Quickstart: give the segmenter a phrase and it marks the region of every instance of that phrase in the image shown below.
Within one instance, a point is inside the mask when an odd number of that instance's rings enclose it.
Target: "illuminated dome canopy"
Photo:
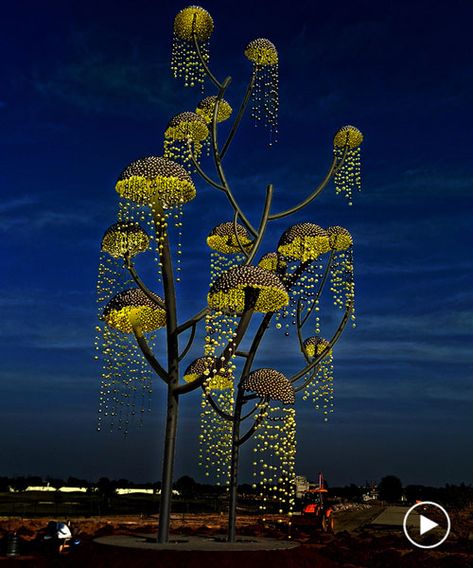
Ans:
[[[208,40],[213,32],[214,26],[213,20],[210,14],[202,7],[192,5],[181,10],[176,16],[174,22],[174,32],[180,39],[184,40],[191,41],[193,32],[194,32],[197,40],[202,41]]]
[[[101,249],[109,254],[113,257],[118,258],[125,256],[127,254],[131,257],[147,250],[149,246],[149,238],[147,234],[137,222],[118,222],[108,228],[104,234],[101,245]]]
[[[169,122],[164,134],[166,138],[174,140],[190,140],[194,142],[201,142],[209,136],[209,131],[206,123],[204,119],[196,113],[187,111],[174,116]]]
[[[144,293],[140,288],[130,288],[118,294],[112,298],[104,308],[103,318],[109,326],[125,333],[133,333],[133,324],[138,325],[145,332],[149,332],[165,326],[166,324],[166,312],[149,298]],[[158,301],[164,302],[159,296],[155,295]]]
[[[194,183],[184,167],[177,163],[163,157],[149,156],[135,161],[128,165],[119,176],[116,186],[116,191],[123,197],[140,204],[149,204],[155,197],[159,200],[164,208],[170,208],[187,202],[194,198],[196,193]]]
[[[212,356],[206,356],[194,360],[187,368],[183,377],[186,382],[191,382],[197,379],[202,373],[210,378],[205,384],[205,386],[213,390],[225,390],[233,386],[233,377],[231,371],[226,368],[222,368],[216,365],[218,361],[216,357]],[[209,371],[213,368],[217,369],[217,373],[212,373]]]
[[[226,254],[241,252],[235,232],[235,227],[233,222],[227,222],[217,226],[212,229],[207,238],[207,243],[210,248],[218,252]],[[252,242],[245,228],[241,224],[236,224],[236,230],[240,243],[244,247]]]
[[[209,96],[200,101],[196,109],[196,113],[203,118],[206,123],[212,122],[215,107],[217,100],[217,96]],[[217,116],[217,123],[222,122],[226,120],[230,117],[232,112],[232,108],[228,102],[223,99],[220,99],[218,107]]]
[[[327,232],[318,225],[311,223],[300,223],[292,226],[285,231],[281,237],[278,246],[278,252],[289,258],[299,260],[304,262],[314,260],[320,255],[330,250],[329,239]]]
[[[240,312],[244,310],[245,302],[245,290],[249,288],[260,290],[254,307],[255,311],[264,313],[276,311],[288,304],[289,300],[288,292],[277,275],[256,266],[237,266],[223,273],[214,283],[211,287],[208,296],[208,304],[210,308],[218,310]]]
[[[273,65],[278,64],[278,53],[276,47],[270,40],[263,38],[259,38],[251,41],[247,46],[244,52],[245,56],[252,62],[260,66]]]
[[[261,397],[265,397],[282,402],[284,404],[295,404],[295,392],[292,385],[283,373],[271,368],[261,368],[251,373],[243,382],[242,386],[244,390],[254,392]]]
[[[347,125],[339,129],[335,135],[334,140],[334,145],[339,148],[343,148],[347,146],[352,149],[354,149],[360,146],[363,140],[363,135],[359,129],[351,125]]]
[[[340,226],[333,226],[326,229],[329,239],[329,243],[331,250],[337,251],[341,251],[346,250],[353,245],[353,238],[348,230]]]
[[[269,252],[262,256],[259,262],[258,261],[258,266],[266,270],[274,272],[279,268],[284,268],[287,264],[283,258],[279,254],[275,252]]]
[[[327,340],[317,336],[312,336],[305,340],[303,344],[307,354],[310,357],[315,357],[321,354],[331,343]],[[331,348],[327,353],[329,356],[332,352]]]

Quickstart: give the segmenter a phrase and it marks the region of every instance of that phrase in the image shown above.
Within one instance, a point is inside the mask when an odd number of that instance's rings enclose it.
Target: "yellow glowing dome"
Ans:
[[[123,197],[140,204],[149,204],[155,197],[159,200],[164,208],[170,208],[187,202],[194,198],[196,193],[195,186],[190,176],[183,166],[166,158],[153,156],[149,156],[135,161],[128,165],[119,177],[116,186],[116,191]]]
[[[196,113],[204,119],[208,123],[212,121],[215,107],[216,106],[217,98],[216,96],[209,96],[201,100],[196,109]],[[223,99],[220,99],[219,102],[217,114],[217,122],[222,122],[226,120],[230,117],[232,112],[232,108],[228,102]]]
[[[109,254],[113,257],[118,258],[125,256],[127,254],[131,257],[147,250],[149,246],[149,237],[137,222],[118,222],[108,228],[103,237],[101,245],[101,249]]]
[[[192,5],[181,10],[176,16],[174,22],[174,31],[177,37],[183,40],[191,41],[193,32],[194,32],[197,40],[202,41],[207,41],[210,37],[214,28],[213,20],[210,14],[202,7]]]
[[[271,368],[261,368],[249,374],[247,378],[243,382],[242,386],[244,390],[253,392],[262,397],[267,397],[272,400],[276,400],[286,404],[295,404],[295,392],[292,385],[283,373]]]
[[[104,308],[103,318],[109,326],[125,333],[133,333],[133,325],[137,325],[145,332],[149,332],[165,326],[166,324],[166,312],[158,304],[153,302],[140,288],[130,288],[118,294],[112,298]],[[155,295],[158,301],[164,302],[159,296]]]
[[[207,387],[213,390],[225,390],[231,388],[233,385],[233,377],[231,371],[227,368],[221,368],[220,366],[216,366],[217,358],[212,356],[207,356],[196,359],[188,366],[183,377],[186,382],[191,382],[195,380],[203,374],[209,377],[209,380],[205,383]],[[212,368],[216,369],[217,373],[210,373]]]
[[[343,148],[347,146],[352,149],[354,149],[360,146],[363,140],[363,136],[360,130],[355,127],[350,125],[346,125],[337,131],[334,138],[334,145],[339,148]]]
[[[168,124],[164,134],[166,139],[177,140],[190,140],[194,142],[201,142],[207,138],[209,134],[209,130],[205,121],[201,116],[193,112],[183,112],[173,117]]]
[[[278,64],[278,53],[276,48],[270,40],[263,38],[259,38],[251,41],[247,46],[244,53],[247,58],[252,62],[260,66],[273,65]]]
[[[335,251],[341,251],[346,250],[353,245],[353,239],[349,231],[343,227],[337,226],[333,226],[326,229],[329,239],[329,244],[331,249]]]
[[[207,238],[207,243],[210,248],[218,252],[226,254],[241,252],[235,232],[235,227],[233,222],[227,222],[217,226],[212,229]],[[245,228],[241,224],[236,224],[236,231],[240,242],[243,247],[248,246],[252,242]]]
[[[208,304],[211,309],[226,311],[240,312],[244,310],[245,298],[245,290],[251,288],[260,290],[254,307],[255,311],[264,313],[276,311],[288,304],[289,300],[288,292],[277,275],[257,266],[237,266],[223,273],[212,285],[208,295]]]
[[[320,337],[316,336],[312,336],[304,341],[304,345],[306,352],[309,357],[315,357],[323,353],[324,350],[330,345],[329,341]],[[331,348],[328,352],[328,356],[332,354]]]
[[[292,226],[285,231],[281,237],[278,246],[278,252],[286,257],[299,260],[304,262],[314,260],[320,255],[330,250],[329,239],[327,232],[319,226],[312,223],[300,223]]]
[[[258,261],[258,266],[266,270],[274,272],[279,268],[284,268],[287,264],[285,260],[278,253],[274,252],[269,252],[262,256],[259,262]]]

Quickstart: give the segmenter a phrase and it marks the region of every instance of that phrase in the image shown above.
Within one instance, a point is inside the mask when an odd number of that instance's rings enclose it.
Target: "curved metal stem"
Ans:
[[[193,152],[192,147],[192,142],[189,138],[188,143],[188,147],[189,155],[191,159],[193,165],[196,169],[199,175],[210,185],[221,191],[226,192],[226,188],[213,180],[205,173],[196,159]]]
[[[322,181],[309,196],[297,205],[291,208],[286,210],[279,213],[272,214],[269,216],[269,220],[281,219],[292,214],[297,212],[303,208],[315,199],[323,190],[327,185],[330,180],[336,171],[340,168],[344,161],[347,153],[347,149],[346,148],[344,154],[342,157],[340,162],[338,162],[338,158],[334,157],[330,167],[326,175]]]
[[[207,75],[217,88],[222,88],[222,84],[218,80],[213,74],[210,69],[202,54],[195,32],[192,32],[192,37],[195,49],[199,59]],[[195,20],[195,16],[193,24],[194,26]]]
[[[234,233],[239,247],[242,253],[244,254],[245,258],[249,258],[249,252],[245,250],[244,246],[241,241],[240,237],[238,234],[237,228],[238,216],[239,216],[238,211],[235,211],[234,214],[233,223]]]
[[[252,246],[251,251],[246,260],[245,265],[249,265],[253,260],[258,250],[264,235],[266,229],[270,210],[272,201],[273,191],[273,187],[271,183],[267,187],[266,194],[265,203],[263,212],[256,239]]]
[[[246,332],[254,312],[254,306],[256,302],[258,291],[252,288],[247,288],[245,291],[245,308],[237,327],[233,341],[229,342],[223,351],[221,355],[217,360],[219,366],[225,367],[232,356],[236,351]],[[202,386],[209,377],[203,374],[190,383],[183,384],[176,388],[175,392],[179,395],[192,391]],[[214,368],[210,369],[211,375]]]
[[[303,327],[315,307],[316,303],[320,297],[322,293],[326,283],[331,266],[333,262],[334,256],[334,251],[332,250],[322,279],[317,293],[315,297],[312,302],[312,305],[308,309],[307,313],[302,319],[301,326]]]
[[[268,402],[261,410],[257,417],[255,419],[254,423],[246,433],[246,434],[241,437],[237,442],[238,446],[243,445],[246,441],[250,439],[256,431],[263,420],[264,419],[266,410],[268,406]]]
[[[196,314],[191,318],[176,328],[176,333],[179,334],[186,330],[190,327],[202,320],[209,312],[210,314],[210,308],[206,307],[205,307]]]
[[[254,414],[258,408],[258,404],[260,404],[262,403],[264,399],[260,397],[260,399],[257,404],[253,407],[254,408],[239,420],[243,421],[245,420]],[[247,403],[246,402],[246,397],[243,397],[243,404]]]
[[[235,212],[237,211],[242,221],[250,233],[255,237],[257,236],[257,232],[246,217],[236,201],[231,190],[225,175],[220,154],[218,147],[217,128],[217,117],[219,105],[227,88],[231,81],[231,77],[227,77],[220,88],[217,96],[213,114],[211,129],[212,139],[212,145],[214,160],[217,172],[219,176],[221,183],[225,188],[225,192],[230,203]]]
[[[169,384],[170,380],[168,375],[165,370],[158,361],[148,344],[146,339],[140,326],[133,323],[133,332],[140,348],[144,356],[152,368],[165,383]]]
[[[197,324],[195,321],[192,325],[192,327],[191,332],[186,346],[182,353],[179,356],[178,360],[181,361],[187,354],[191,348],[193,344],[196,332],[196,328]]]
[[[292,384],[293,383],[309,372],[318,365],[319,362],[327,356],[329,352],[338,340],[340,337],[347,323],[351,313],[353,309],[353,303],[350,303],[347,307],[344,315],[339,326],[336,331],[334,335],[327,346],[321,354],[316,357],[313,361],[297,373],[292,376],[289,380]]]
[[[217,403],[214,400],[210,393],[205,392],[205,388],[203,385],[202,388],[207,400],[217,414],[223,418],[228,421],[232,421],[233,423],[234,418],[232,415],[228,414],[221,410]]]
[[[243,117],[254,87],[256,77],[254,73],[252,73],[244,98],[241,104],[237,115],[234,121],[230,132],[226,141],[221,150],[220,154],[222,161],[238,129],[240,123]]]
[[[124,258],[125,262],[125,265],[133,279],[138,286],[148,298],[160,307],[165,310],[165,303],[159,300],[154,293],[149,290],[143,282],[136,271],[132,262],[128,254],[126,254]]]

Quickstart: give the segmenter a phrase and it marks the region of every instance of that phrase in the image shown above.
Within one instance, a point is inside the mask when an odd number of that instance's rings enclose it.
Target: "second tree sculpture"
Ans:
[[[258,226],[254,226],[240,207],[225,173],[224,158],[251,100],[254,121],[269,128],[270,144],[277,140],[278,90],[278,53],[273,43],[261,37],[250,42],[244,52],[252,66],[248,87],[223,143],[218,138],[218,125],[230,119],[233,110],[224,98],[231,81],[230,76],[219,82],[209,67],[209,43],[214,21],[205,9],[193,5],[181,10],[174,21],[172,72],[189,86],[203,86],[206,78],[218,89],[216,95],[203,97],[192,112],[182,112],[170,120],[164,134],[164,156],[147,156],[129,163],[119,177],[115,188],[120,197],[118,219],[103,235],[98,284],[99,319],[96,344],[103,361],[99,408],[99,430],[105,422],[126,432],[130,422],[145,415],[154,376],[158,376],[167,388],[167,405],[158,542],[168,542],[179,398],[199,388],[202,392],[201,442],[201,466],[229,488],[228,542],[235,540],[238,471],[240,448],[253,437],[255,484],[260,490],[262,512],[277,503],[277,511],[292,513],[294,502],[295,425],[295,403],[298,392],[304,400],[311,399],[326,420],[333,406],[332,349],[350,319],[354,317],[354,287],[352,238],[348,230],[337,225],[324,229],[310,221],[289,226],[267,253],[257,258],[268,223],[288,217],[309,205],[334,178],[336,192],[350,196],[360,186],[359,149],[364,137],[354,126],[345,126],[335,133],[333,159],[323,181],[301,202],[278,214],[272,211],[273,186],[268,184]],[[209,232],[207,243],[212,252],[210,289],[204,307],[186,322],[177,322],[176,281],[181,279],[182,208],[196,197],[195,175],[227,197],[232,213]],[[277,329],[295,329],[302,360],[299,371],[289,376],[275,367],[254,368],[255,359],[265,334],[273,320]],[[334,305],[342,310],[340,320],[330,339],[320,337],[320,301],[329,281]],[[158,294],[145,285],[135,268],[134,256],[153,249],[158,283],[162,289]],[[200,357],[184,366],[182,362],[193,345],[199,324],[205,324],[205,340]],[[216,178],[209,174],[200,159],[207,153],[212,157]],[[252,329],[253,333],[247,352],[239,346]],[[261,318],[257,327],[250,327],[251,321]],[[164,346],[160,328],[164,328],[166,350]],[[156,353],[167,355],[164,363]],[[310,323],[310,333],[303,332]]]

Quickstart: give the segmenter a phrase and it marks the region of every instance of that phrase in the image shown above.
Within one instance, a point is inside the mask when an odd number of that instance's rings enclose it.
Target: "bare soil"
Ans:
[[[400,531],[374,531],[367,526],[380,509],[375,507],[336,512],[335,520],[336,534],[325,534],[295,519],[292,528],[288,527],[286,517],[268,516],[263,519],[252,516],[239,516],[238,533],[242,536],[264,536],[286,540],[290,538],[302,544],[293,550],[250,552],[189,552],[157,551],[117,548],[94,543],[94,538],[106,535],[155,533],[158,519],[133,516],[78,518],[71,521],[81,540],[81,545],[66,554],[60,555],[44,552],[37,541],[37,532],[46,526],[49,519],[0,518],[0,537],[4,540],[7,534],[15,532],[20,539],[20,556],[8,559],[3,548],[0,558],[1,565],[39,567],[85,566],[94,568],[111,567],[196,568],[260,568],[265,565],[274,568],[330,568],[334,567],[355,568],[420,568],[424,567],[461,568],[473,568],[473,509],[452,514],[452,533],[446,542],[437,549],[426,551],[411,546]],[[219,515],[186,515],[172,516],[172,531],[177,534],[206,535],[225,535],[226,517]]]

